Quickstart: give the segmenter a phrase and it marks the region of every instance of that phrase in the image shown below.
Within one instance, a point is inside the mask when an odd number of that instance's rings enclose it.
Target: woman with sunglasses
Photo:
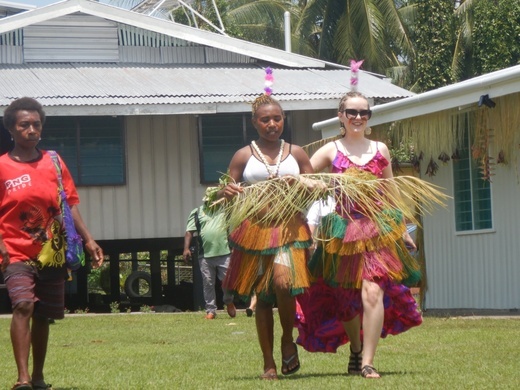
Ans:
[[[419,272],[417,263],[408,253],[406,246],[415,249],[415,245],[407,231],[401,215],[397,210],[381,210],[381,219],[388,223],[388,213],[392,215],[391,228],[383,232],[378,224],[364,214],[362,208],[348,200],[348,196],[337,195],[335,212],[324,218],[318,232],[318,246],[308,266],[314,281],[307,294],[298,297],[300,308],[298,343],[311,352],[336,352],[337,347],[350,341],[349,374],[360,374],[366,378],[380,378],[373,362],[379,338],[391,334],[397,334],[421,323],[422,319],[409,289],[402,284],[402,280]],[[321,147],[311,158],[311,163],[316,173],[330,167],[331,173],[343,173],[371,179],[392,177],[389,150],[385,144],[364,137],[370,130],[367,123],[372,115],[366,98],[358,92],[349,92],[341,99],[338,112],[344,137]]]

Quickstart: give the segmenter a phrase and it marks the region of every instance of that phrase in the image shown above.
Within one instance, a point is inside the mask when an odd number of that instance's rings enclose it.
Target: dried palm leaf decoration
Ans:
[[[350,206],[354,204],[368,218],[377,221],[382,209],[398,209],[402,211],[405,218],[415,223],[420,224],[409,205],[413,204],[421,214],[431,211],[435,205],[445,206],[444,200],[448,198],[438,187],[412,176],[402,176],[385,179],[376,179],[369,173],[353,169],[341,174],[324,173],[314,174],[301,174],[295,183],[289,183],[287,178],[280,177],[250,185],[243,188],[243,192],[227,203],[222,202],[226,213],[230,229],[235,229],[247,218],[255,223],[279,225],[284,224],[298,212],[305,212],[314,201],[325,198],[329,195],[348,201],[339,202],[337,211],[344,215],[348,215]],[[306,179],[319,180],[325,184],[326,190],[319,189],[311,192],[303,183]]]

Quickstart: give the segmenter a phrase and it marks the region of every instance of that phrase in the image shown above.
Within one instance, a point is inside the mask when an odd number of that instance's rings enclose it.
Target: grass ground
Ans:
[[[382,375],[380,380],[367,380],[360,377],[346,375],[349,346],[343,346],[337,354],[312,354],[300,349],[301,370],[293,376],[283,377],[275,383],[257,380],[263,366],[257,341],[254,320],[240,311],[235,319],[231,319],[225,314],[219,314],[215,320],[204,320],[202,313],[156,314],[74,315],[52,324],[45,378],[57,389],[310,389],[445,389],[520,389],[520,318],[485,318],[465,317],[425,318],[423,325],[398,336],[391,336],[380,341],[375,363]],[[9,389],[16,379],[16,372],[9,339],[10,318],[0,318],[0,389]],[[280,362],[280,328],[276,328],[275,355]]]

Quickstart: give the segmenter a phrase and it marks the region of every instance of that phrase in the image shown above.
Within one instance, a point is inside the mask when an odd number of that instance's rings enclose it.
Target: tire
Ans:
[[[125,292],[129,298],[133,298],[150,297],[152,296],[151,291],[151,276],[149,273],[142,271],[135,271],[130,274],[127,278],[124,286]],[[140,291],[140,283],[141,281],[145,282],[148,286],[148,290],[142,294]]]

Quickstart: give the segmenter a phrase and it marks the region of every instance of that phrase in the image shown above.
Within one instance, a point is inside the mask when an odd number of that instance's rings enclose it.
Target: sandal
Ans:
[[[33,382],[32,387],[33,390],[52,390],[52,386],[53,385],[45,383],[42,379],[42,381]]]
[[[295,353],[288,358],[289,359],[283,359],[282,357],[282,373],[285,375],[290,375],[296,373],[300,368],[300,363],[298,353],[297,345],[294,343],[293,344],[295,348]],[[291,369],[289,369],[290,364],[296,360],[297,364]]]
[[[30,382],[17,382],[12,386],[11,390],[32,390],[33,388]]]
[[[363,378],[372,379],[376,379],[380,378],[380,374],[378,372],[374,367],[369,365],[364,365],[361,371],[361,374]]]
[[[361,368],[362,360],[362,354],[363,348],[361,345],[361,349],[358,353],[353,351],[351,345],[350,347],[350,353],[348,365],[348,374],[355,375],[359,375],[362,371],[362,366]]]

